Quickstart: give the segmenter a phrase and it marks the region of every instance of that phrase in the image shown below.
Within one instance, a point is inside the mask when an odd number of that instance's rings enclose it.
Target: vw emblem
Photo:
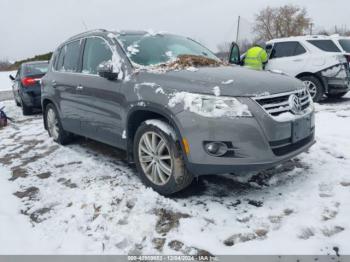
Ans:
[[[290,109],[292,112],[292,113],[296,114],[300,114],[302,110],[302,107],[301,102],[299,98],[299,97],[294,94],[290,96],[288,101],[289,103]]]

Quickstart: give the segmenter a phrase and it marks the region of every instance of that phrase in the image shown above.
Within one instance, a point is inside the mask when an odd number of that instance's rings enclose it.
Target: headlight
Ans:
[[[169,106],[172,107],[179,103],[184,103],[184,109],[203,116],[215,118],[216,117],[253,117],[247,105],[242,103],[237,99],[232,97],[225,97],[205,95],[196,94],[184,92],[180,92],[175,94],[169,101]]]

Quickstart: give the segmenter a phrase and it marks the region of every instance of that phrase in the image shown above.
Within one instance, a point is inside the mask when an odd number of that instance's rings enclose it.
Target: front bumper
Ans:
[[[309,136],[302,140],[292,143],[292,132],[293,125],[292,121],[286,122],[280,122],[276,121],[267,113],[260,108],[254,102],[247,99],[247,103],[255,118],[224,118],[216,119],[203,117],[188,111],[183,111],[177,115],[177,120],[181,124],[179,128],[183,138],[186,138],[189,144],[190,150],[189,154],[187,154],[186,165],[189,171],[195,175],[202,175],[232,173],[238,173],[264,170],[270,168],[288,160],[305,151],[315,143],[314,131],[314,124],[311,127]],[[218,141],[231,143],[234,155],[219,157],[215,157],[208,154],[205,150],[203,144],[206,141]],[[314,122],[314,111],[302,117],[309,117]]]
[[[327,69],[323,70],[320,74],[326,87],[326,92],[330,94],[347,93],[350,89],[350,76],[349,65],[347,64],[339,64]]]
[[[348,78],[326,78],[326,79],[328,86],[328,92],[329,94],[333,94],[342,93],[350,91],[350,79]]]

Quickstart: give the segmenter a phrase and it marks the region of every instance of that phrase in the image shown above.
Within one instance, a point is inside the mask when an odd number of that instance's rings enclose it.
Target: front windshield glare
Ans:
[[[190,55],[199,56],[220,61],[211,51],[194,41],[190,39],[183,37],[171,35],[119,35],[118,38],[129,58],[135,63],[142,66],[149,66],[163,64],[174,60],[182,55]]]

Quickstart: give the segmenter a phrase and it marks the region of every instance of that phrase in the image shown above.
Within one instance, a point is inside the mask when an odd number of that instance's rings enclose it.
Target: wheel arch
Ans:
[[[50,99],[48,98],[44,98],[42,101],[42,109],[43,117],[44,127],[46,131],[47,129],[47,125],[45,115],[46,108],[48,104],[53,104],[55,107],[58,113],[59,114],[57,105]]]
[[[147,120],[153,119],[157,119],[162,120],[168,124],[173,127],[176,133],[182,153],[185,152],[182,143],[181,144],[182,138],[181,133],[177,123],[173,115],[167,109],[161,108],[154,106],[142,107],[144,106],[134,106],[129,112],[126,121],[127,149],[126,147],[127,153],[128,161],[133,163],[133,148],[134,138],[137,130],[141,123]],[[186,154],[182,154],[184,155],[185,162],[187,162]]]
[[[299,79],[306,76],[312,76],[318,79],[321,83],[324,90],[324,92],[328,92],[328,85],[326,80],[322,77],[320,73],[303,72],[299,74],[295,77]]]

